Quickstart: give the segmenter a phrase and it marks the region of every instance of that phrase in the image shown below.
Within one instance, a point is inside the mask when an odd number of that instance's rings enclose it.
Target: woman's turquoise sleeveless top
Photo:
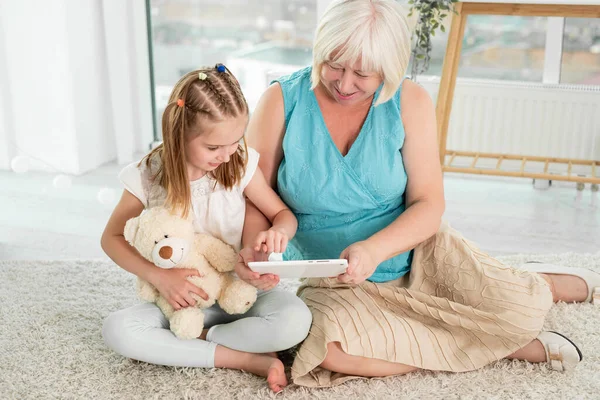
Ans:
[[[400,97],[401,87],[389,101],[376,107],[371,107],[359,134],[346,156],[342,156],[330,136],[311,86],[310,78],[311,68],[309,67],[277,80],[283,92],[286,130],[283,140],[283,157],[278,172],[278,192],[297,217],[299,225],[297,233],[285,254],[285,259],[316,259],[339,258],[341,252],[349,245],[368,238],[394,221],[405,209],[404,197],[407,179],[401,152],[405,137],[400,111]],[[368,281],[383,282],[397,279],[409,271],[412,251],[394,257],[380,264]]]

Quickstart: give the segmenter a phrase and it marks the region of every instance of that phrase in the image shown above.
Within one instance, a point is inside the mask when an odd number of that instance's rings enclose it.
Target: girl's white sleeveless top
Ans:
[[[241,248],[241,240],[245,214],[245,203],[244,190],[252,178],[258,165],[259,155],[254,149],[248,147],[248,160],[245,174],[238,185],[229,190],[217,183],[215,188],[215,180],[206,175],[200,179],[190,182],[192,202],[192,209],[194,213],[194,225],[196,232],[209,234],[229,244],[238,252]],[[126,190],[139,199],[146,208],[151,206],[149,201],[151,187],[150,176],[144,164],[138,167],[139,161],[128,165],[119,173],[119,178]]]

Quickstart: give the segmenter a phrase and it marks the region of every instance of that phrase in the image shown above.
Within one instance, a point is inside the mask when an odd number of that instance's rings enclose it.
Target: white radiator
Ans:
[[[538,156],[593,160],[600,160],[600,87],[576,85],[552,85],[521,82],[503,82],[457,78],[446,149],[453,150]],[[439,79],[422,77],[417,81],[427,89],[435,102],[439,85]]]

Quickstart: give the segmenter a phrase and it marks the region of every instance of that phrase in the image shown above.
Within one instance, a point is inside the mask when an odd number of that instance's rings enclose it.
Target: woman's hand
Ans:
[[[272,274],[265,274],[261,275],[258,273],[253,271],[247,266],[249,262],[258,261],[267,261],[267,254],[261,251],[256,251],[255,249],[246,247],[240,251],[238,262],[235,267],[235,271],[240,279],[250,284],[260,290],[267,291],[275,287],[279,282],[279,276]]]
[[[160,293],[175,310],[179,310],[186,307],[195,305],[196,301],[191,297],[191,292],[208,301],[208,296],[205,291],[186,279],[189,276],[202,276],[198,270],[194,269],[173,268],[171,269],[158,269],[155,274],[155,279],[151,282]]]
[[[338,280],[343,283],[354,284],[358,284],[363,282],[373,274],[379,263],[373,252],[366,243],[364,240],[353,244],[348,247],[341,253],[340,258],[348,260],[348,267],[345,273],[338,276]]]
[[[261,251],[264,253],[269,254],[273,252],[278,253],[283,253],[287,246],[289,240],[287,234],[283,228],[275,228],[273,227],[266,231],[262,231],[258,233],[254,243],[254,250],[258,252]]]

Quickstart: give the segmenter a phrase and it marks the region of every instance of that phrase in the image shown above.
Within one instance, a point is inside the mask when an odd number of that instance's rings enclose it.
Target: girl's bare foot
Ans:
[[[215,367],[220,368],[228,368],[241,370],[255,374],[266,378],[270,389],[276,393],[281,391],[287,384],[287,380],[283,363],[277,357],[276,352],[263,354],[257,353],[247,353],[231,349],[218,345],[215,351]]]
[[[278,359],[274,358],[268,370],[267,382],[271,390],[276,393],[281,391],[287,384],[287,378],[285,374],[284,367],[283,363]]]
[[[276,357],[266,354],[252,354],[248,359],[247,365],[243,370],[253,373],[257,375],[266,377],[270,389],[276,393],[281,391],[287,384],[287,380],[284,369],[283,363]]]

